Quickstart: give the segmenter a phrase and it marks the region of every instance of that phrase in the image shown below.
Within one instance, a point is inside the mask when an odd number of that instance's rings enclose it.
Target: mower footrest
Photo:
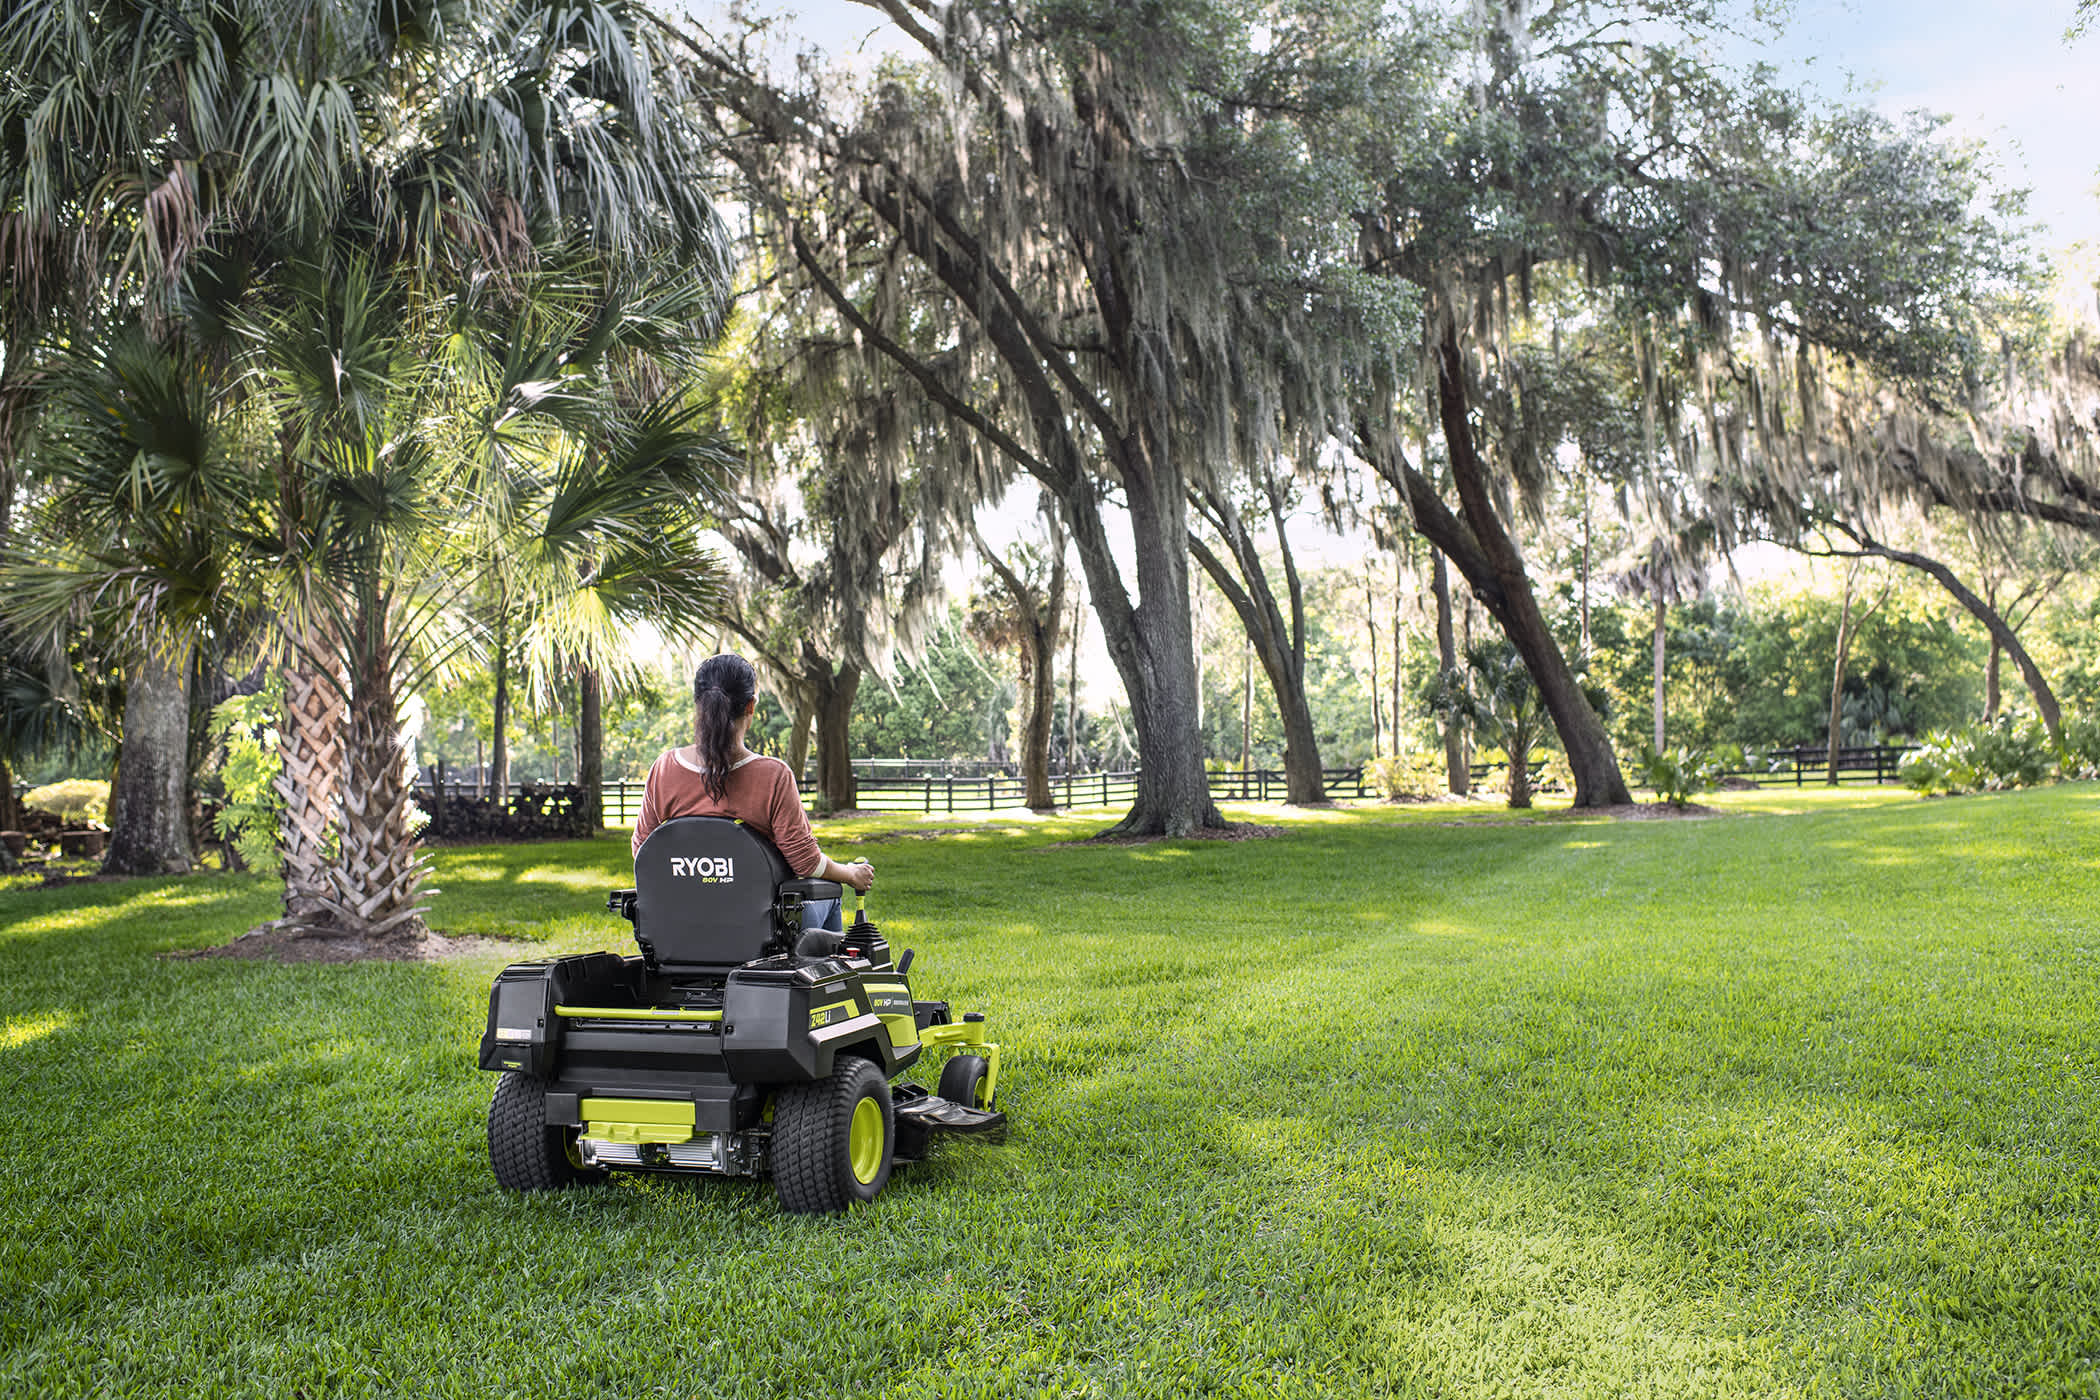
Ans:
[[[1004,1112],[977,1109],[930,1094],[900,1097],[894,1105],[898,1157],[908,1160],[922,1159],[933,1135],[942,1133],[985,1137],[995,1141],[1003,1138],[1007,1120]]]

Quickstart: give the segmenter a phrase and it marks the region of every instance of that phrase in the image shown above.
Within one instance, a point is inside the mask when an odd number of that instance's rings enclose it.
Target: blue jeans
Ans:
[[[804,901],[802,908],[803,929],[820,928],[835,932],[843,932],[842,899]]]

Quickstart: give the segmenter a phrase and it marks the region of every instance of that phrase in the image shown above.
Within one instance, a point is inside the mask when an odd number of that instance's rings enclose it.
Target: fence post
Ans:
[[[933,795],[933,780],[929,775],[924,781],[924,788],[922,804],[922,812],[929,815],[933,809],[932,801]]]
[[[954,809],[954,780],[951,774],[946,780],[946,812],[952,816]]]

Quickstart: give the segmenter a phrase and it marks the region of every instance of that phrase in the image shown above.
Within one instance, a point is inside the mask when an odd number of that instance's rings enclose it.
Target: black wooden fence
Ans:
[[[1025,807],[1025,783],[1012,769],[979,761],[940,762],[880,760],[855,762],[859,810],[925,814],[981,813]],[[1056,806],[1076,808],[1127,806],[1135,800],[1138,773],[1126,770],[1052,776],[1050,786]],[[1802,746],[1759,755],[1751,766],[1731,771],[1728,776],[1765,785],[1803,786],[1824,781],[1829,753],[1823,746]],[[1208,775],[1212,797],[1223,802],[1282,801],[1287,792],[1286,776],[1280,769],[1218,770]],[[1840,749],[1838,775],[1843,783],[1894,782],[1901,758],[1912,746],[1872,746]],[[630,826],[639,815],[644,785],[639,779],[605,783],[605,820],[609,825]],[[1323,769],[1324,789],[1330,799],[1375,797],[1376,793],[1362,766]],[[1474,764],[1470,774],[1476,791],[1498,776],[1503,765]],[[806,775],[802,785],[805,801],[814,802],[815,775]]]
[[[1010,767],[978,761],[869,760],[855,762],[860,809],[935,814],[986,812],[1025,807],[1025,784]],[[1824,745],[1805,745],[1764,752],[1727,776],[1769,786],[1805,787],[1827,781],[1830,754]],[[1052,795],[1058,807],[1125,807],[1136,799],[1136,771],[1102,771],[1051,778]],[[1221,801],[1256,802],[1283,800],[1288,787],[1281,769],[1217,770],[1208,775],[1213,798]],[[1883,745],[1840,748],[1836,774],[1841,783],[1895,782],[1902,757],[1917,746]],[[604,786],[605,822],[614,826],[631,825],[639,815],[644,784],[639,780],[617,780]],[[1376,795],[1361,766],[1323,769],[1324,787],[1329,798],[1364,798]],[[471,800],[486,795],[481,784],[447,780],[444,788],[448,800]],[[415,785],[416,800],[428,811],[436,794],[428,772]],[[1471,772],[1476,789],[1500,772],[1500,765],[1475,764]],[[513,806],[522,792],[545,792],[547,784],[512,783],[505,806]],[[805,800],[813,800],[816,785],[812,774],[802,784]],[[17,782],[17,797],[26,795],[31,786]]]

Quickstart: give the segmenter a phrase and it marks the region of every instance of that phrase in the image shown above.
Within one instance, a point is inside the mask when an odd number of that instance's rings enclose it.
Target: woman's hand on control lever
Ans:
[[[874,880],[874,872],[871,864],[864,858],[843,867],[844,873],[844,883],[848,884],[859,894],[866,895]]]

